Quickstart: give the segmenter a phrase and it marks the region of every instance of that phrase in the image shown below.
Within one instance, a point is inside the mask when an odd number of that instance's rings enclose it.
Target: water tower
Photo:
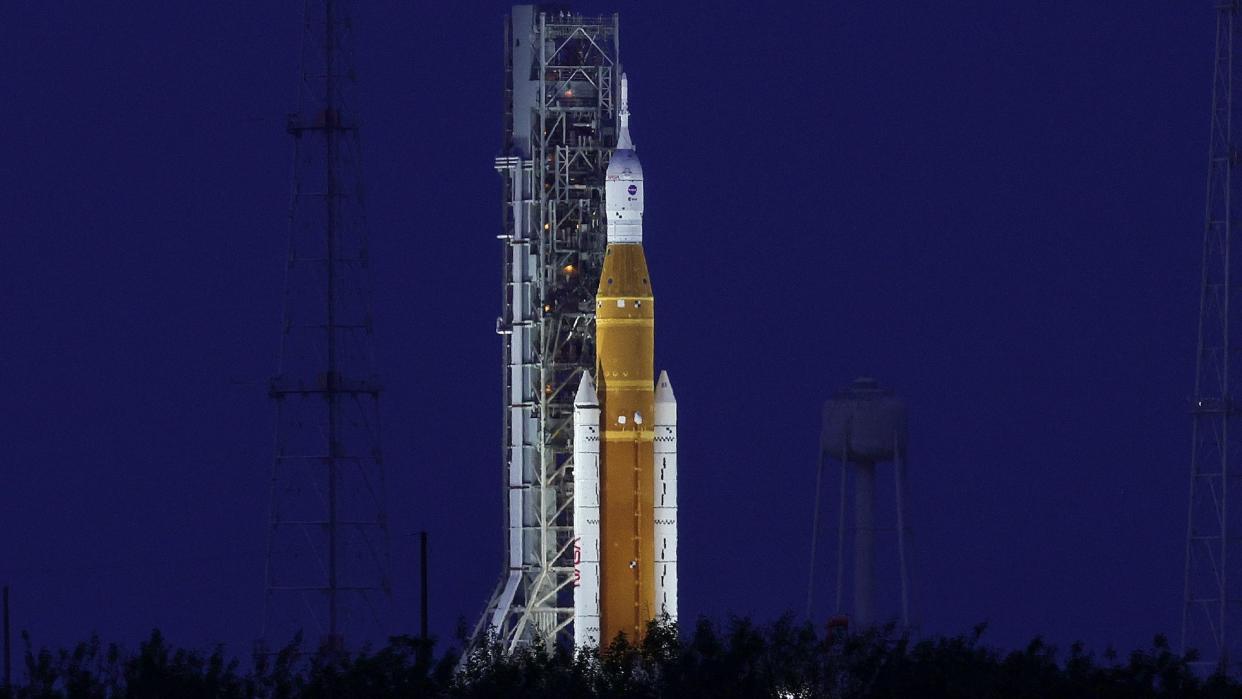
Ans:
[[[879,464],[892,463],[894,478],[893,499],[895,520],[890,528],[896,532],[896,551],[900,582],[901,624],[909,627],[908,519],[905,507],[905,474],[907,439],[907,412],[904,402],[870,378],[858,378],[851,385],[838,391],[824,406],[819,463],[817,475],[811,558],[811,583],[808,590],[808,617],[811,613],[816,533],[819,529],[820,498],[825,464],[839,464],[840,481],[838,508],[835,614],[848,613],[843,605],[846,574],[846,556],[847,514],[852,504],[853,561],[852,566],[852,626],[864,628],[877,622],[873,606],[876,590],[876,471]],[[847,498],[850,480],[853,486],[853,498]]]

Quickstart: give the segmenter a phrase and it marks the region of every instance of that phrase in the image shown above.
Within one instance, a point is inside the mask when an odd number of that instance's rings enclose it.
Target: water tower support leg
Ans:
[[[895,434],[894,441],[894,472],[896,507],[898,552],[900,569],[902,624],[904,629],[909,629],[909,606],[906,537],[904,485],[905,477],[905,464],[899,441]]]
[[[872,622],[872,604],[874,577],[874,550],[875,546],[874,513],[874,499],[875,465],[871,463],[860,463],[855,466],[855,551],[854,594],[855,618],[859,627],[869,626]]]
[[[837,538],[837,557],[835,615],[841,615],[843,611],[844,569],[844,559],[846,508],[846,495],[848,462],[844,452],[841,460]]]
[[[818,460],[814,501],[811,539],[810,558],[806,612],[807,621],[812,621],[814,580],[815,575],[817,534],[819,530],[820,508],[822,489],[822,478],[825,459],[821,448]]]

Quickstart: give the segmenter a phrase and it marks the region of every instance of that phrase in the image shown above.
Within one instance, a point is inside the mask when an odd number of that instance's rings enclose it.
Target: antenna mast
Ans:
[[[287,130],[294,140],[294,160],[280,364],[269,391],[277,406],[276,451],[273,466],[263,637],[272,644],[283,644],[299,630],[334,647],[386,638],[391,600],[388,535],[378,417],[379,384],[375,376],[369,269],[362,190],[358,125],[351,100],[354,78],[351,53],[351,22],[342,0],[306,0],[298,113],[288,115]]]
[[[1231,429],[1236,429],[1242,405],[1236,410],[1232,400],[1236,380],[1231,374],[1231,355],[1240,348],[1231,338],[1230,313],[1231,297],[1238,287],[1233,283],[1232,226],[1233,170],[1237,161],[1232,122],[1232,74],[1238,18],[1237,2],[1217,2],[1217,23],[1203,252],[1203,265],[1193,413],[1191,471],[1186,548],[1184,599],[1182,622],[1182,649],[1198,648],[1202,665],[1227,669],[1238,615],[1239,596],[1230,592],[1242,578],[1238,545],[1242,539],[1237,516],[1230,512],[1228,494],[1237,477],[1237,445],[1230,447]]]

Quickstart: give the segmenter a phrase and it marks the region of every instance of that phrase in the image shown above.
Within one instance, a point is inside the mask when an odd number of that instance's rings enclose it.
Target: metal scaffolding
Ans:
[[[1240,584],[1242,580],[1242,519],[1230,511],[1228,493],[1239,477],[1238,417],[1242,415],[1242,407],[1233,403],[1238,374],[1230,372],[1232,356],[1241,345],[1232,339],[1231,303],[1240,286],[1233,282],[1233,269],[1242,255],[1232,255],[1232,192],[1242,181],[1233,177],[1233,170],[1239,161],[1239,150],[1234,147],[1232,88],[1239,23],[1238,1],[1217,2],[1217,24],[1205,221],[1202,256],[1203,265],[1193,413],[1191,471],[1186,546],[1184,600],[1182,619],[1182,649],[1198,648],[1202,666],[1228,670],[1241,636],[1235,629],[1242,622]]]
[[[503,149],[494,166],[502,176],[503,310],[496,329],[503,339],[504,506],[506,513],[506,561],[502,576],[474,633],[476,643],[493,632],[507,650],[536,640],[551,644],[571,637],[573,574],[572,478],[573,398],[582,371],[594,367],[594,300],[606,242],[603,197],[604,176],[615,141],[614,77],[619,75],[618,16],[586,17],[565,12],[543,12],[533,6],[516,6],[505,22],[505,101]]]
[[[342,0],[307,0],[298,113],[289,115],[287,127],[295,145],[280,365],[269,389],[278,410],[267,549],[266,588],[262,636],[270,646],[280,647],[301,630],[310,643],[324,643],[336,648],[386,640],[390,615],[389,553],[378,414],[379,384],[375,376],[367,241],[363,206],[357,119],[352,108],[351,24]]]

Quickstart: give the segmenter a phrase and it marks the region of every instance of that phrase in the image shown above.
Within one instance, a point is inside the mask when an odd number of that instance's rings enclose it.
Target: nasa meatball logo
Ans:
[[[638,189],[636,185],[630,184],[627,190],[629,195],[633,196],[637,194]]]

